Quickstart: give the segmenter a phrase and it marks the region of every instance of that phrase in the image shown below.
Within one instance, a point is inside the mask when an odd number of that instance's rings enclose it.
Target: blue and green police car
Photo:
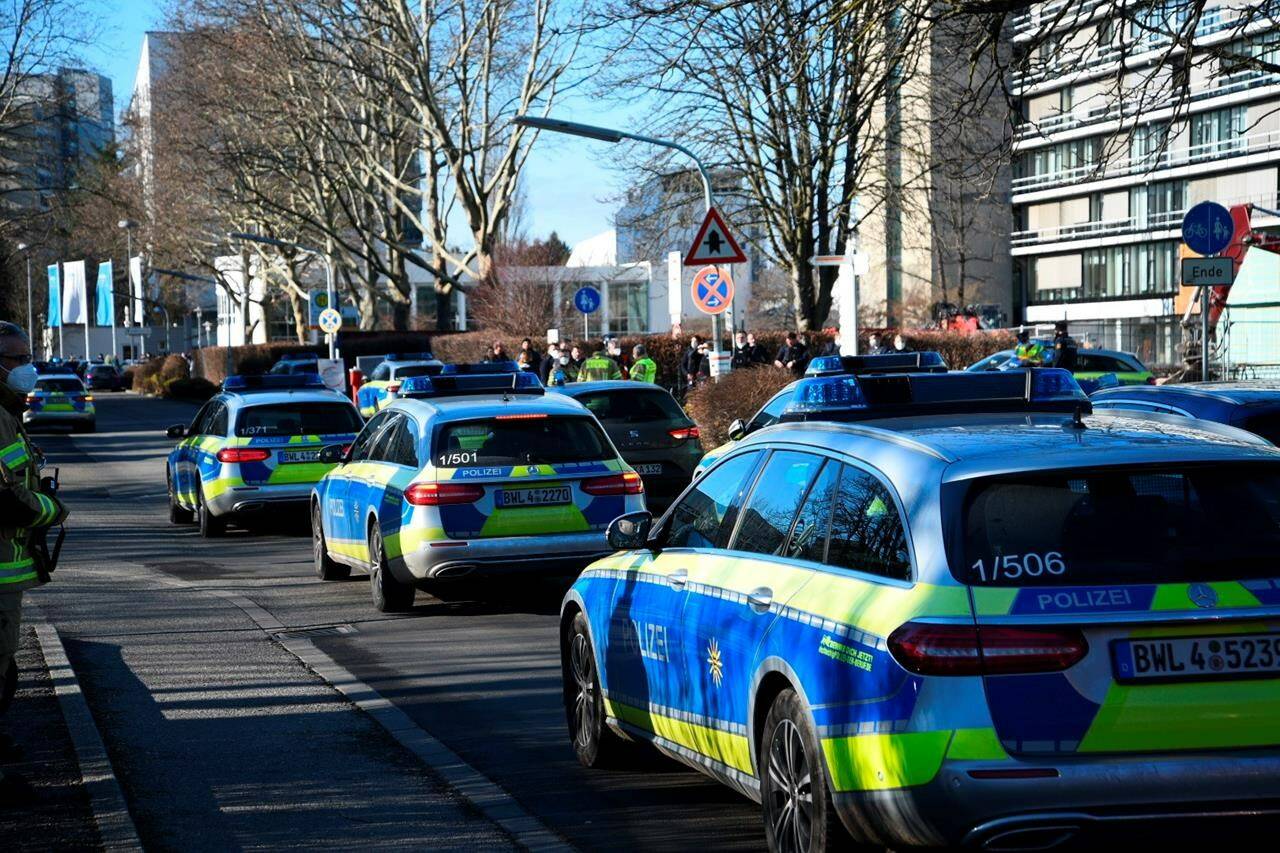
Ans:
[[[368,419],[396,399],[406,378],[439,375],[445,366],[430,353],[419,353],[392,353],[385,356],[382,362],[375,367],[356,393],[357,404],[362,416]]]
[[[546,395],[535,374],[518,371],[512,362],[487,365],[448,365],[441,375],[406,379],[398,399],[370,419],[348,451],[328,447],[323,458],[340,463],[315,486],[312,506],[314,557],[320,579],[344,579],[353,568],[370,573],[373,604],[381,612],[411,609],[416,590],[456,579],[515,573],[576,573],[586,563],[610,551],[605,532],[612,519],[644,508],[642,478],[625,463],[595,417],[577,401],[564,395]]]
[[[561,620],[564,700],[570,738],[581,764],[594,766],[626,759],[629,740],[647,742],[761,803],[770,850],[823,851],[849,839],[890,848],[969,845],[983,849],[1042,849],[1132,830],[1149,839],[1159,829],[1208,830],[1277,815],[1280,785],[1280,451],[1243,430],[1174,416],[1095,414],[1067,371],[1044,369],[1011,373],[827,377],[802,380],[782,421],[736,443],[655,522],[645,513],[620,518],[609,529],[617,554],[588,566],[565,598]]]
[[[333,465],[319,460],[323,446],[352,443],[362,421],[352,402],[325,387],[318,374],[227,377],[220,392],[203,405],[189,425],[177,424],[168,428],[167,436],[181,439],[168,456],[166,470],[171,523],[183,524],[196,520],[203,537],[221,536],[230,522],[269,519],[272,509],[293,508],[305,511],[312,487]]]
[[[40,374],[34,388],[26,396],[27,407],[22,416],[24,425],[34,427],[54,425],[69,426],[75,432],[93,432],[96,428],[96,411],[93,397],[80,378],[73,373]]]

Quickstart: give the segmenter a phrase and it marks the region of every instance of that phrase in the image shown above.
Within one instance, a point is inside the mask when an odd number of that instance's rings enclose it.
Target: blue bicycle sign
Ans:
[[[573,298],[573,302],[576,309],[584,314],[591,314],[598,310],[602,301],[602,297],[600,291],[594,287],[588,285],[582,287],[577,290]]]

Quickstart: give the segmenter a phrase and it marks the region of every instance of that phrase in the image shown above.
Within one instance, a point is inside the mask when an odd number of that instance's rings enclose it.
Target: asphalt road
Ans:
[[[582,849],[703,850],[758,849],[762,844],[761,817],[756,806],[681,766],[656,757],[638,769],[587,772],[574,761],[561,706],[556,616],[563,587],[557,583],[482,588],[445,602],[420,593],[413,613],[387,617],[372,610],[366,578],[324,584],[313,576],[306,519],[271,518],[273,530],[233,531],[223,540],[202,540],[195,529],[168,524],[164,491],[165,425],[190,419],[194,406],[118,394],[99,394],[97,435],[38,434],[35,438],[62,472],[65,496],[72,506],[71,531],[55,583],[32,594],[61,632],[107,743],[144,842],[155,848],[210,849],[282,845],[347,847],[366,840],[391,846],[502,847],[503,837],[394,742],[212,589],[245,596],[366,682],[564,838]]]

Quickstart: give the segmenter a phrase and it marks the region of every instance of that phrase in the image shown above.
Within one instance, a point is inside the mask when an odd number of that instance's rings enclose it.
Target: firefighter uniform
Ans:
[[[1020,364],[1028,366],[1043,366],[1045,349],[1043,345],[1035,341],[1031,341],[1027,343],[1019,343],[1015,349],[1015,357]]]
[[[632,380],[654,384],[657,382],[657,363],[646,355],[641,357],[634,362],[630,371],[630,377]]]
[[[617,363],[602,350],[596,352],[582,364],[577,376],[577,381],[617,380],[622,378],[622,373]]]

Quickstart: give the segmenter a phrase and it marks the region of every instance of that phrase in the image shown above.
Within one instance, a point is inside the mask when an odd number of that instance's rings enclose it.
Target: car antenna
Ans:
[[[1084,412],[1084,408],[1082,404],[1077,404],[1074,410],[1071,425],[1073,429],[1083,430],[1088,428],[1083,418]]]

